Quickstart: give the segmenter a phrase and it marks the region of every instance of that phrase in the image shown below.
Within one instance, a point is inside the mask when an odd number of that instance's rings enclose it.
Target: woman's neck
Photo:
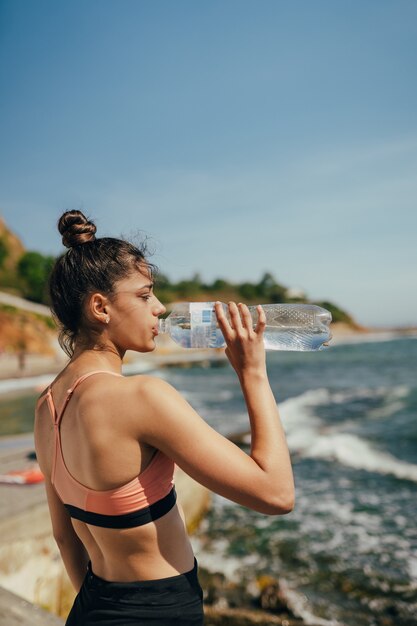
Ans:
[[[119,373],[121,372],[123,356],[114,348],[96,348],[98,347],[87,348],[75,345],[74,353],[69,362],[78,369],[103,369],[113,371]]]

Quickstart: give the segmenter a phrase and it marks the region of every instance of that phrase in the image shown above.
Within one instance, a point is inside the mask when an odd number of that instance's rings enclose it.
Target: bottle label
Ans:
[[[216,341],[217,319],[214,310],[214,306],[212,302],[195,302],[190,304],[190,315],[191,337],[191,347],[196,348],[201,348],[214,347]]]

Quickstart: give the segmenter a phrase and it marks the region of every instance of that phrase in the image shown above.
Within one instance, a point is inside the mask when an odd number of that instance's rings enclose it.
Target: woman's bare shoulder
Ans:
[[[135,375],[124,377],[125,387],[130,389],[134,393],[140,391],[152,395],[152,394],[175,389],[172,385],[163,379],[157,376],[149,374],[138,374]]]
[[[157,376],[145,374],[147,375],[139,375],[132,378],[131,386],[134,393],[139,393],[143,400],[152,402],[156,399],[162,400],[160,399],[169,397],[171,401],[176,399],[180,401],[184,399],[175,387],[165,380]]]
[[[111,417],[116,414],[125,416],[129,423],[129,416],[134,417],[136,422],[137,416],[146,413],[148,407],[155,407],[158,399],[170,393],[177,393],[171,385],[157,376],[146,374],[116,377],[104,376],[97,377],[95,384],[91,381],[86,392],[79,397],[79,406],[83,408],[91,421],[96,414],[101,421],[103,414]]]

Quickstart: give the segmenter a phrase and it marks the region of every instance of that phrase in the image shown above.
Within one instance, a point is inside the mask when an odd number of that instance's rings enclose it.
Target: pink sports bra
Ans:
[[[59,497],[68,511],[71,517],[92,525],[110,528],[129,528],[146,524],[161,517],[175,505],[176,499],[175,488],[173,484],[174,462],[158,450],[153,457],[150,463],[141,474],[122,486],[110,490],[100,491],[88,488],[79,482],[69,473],[63,458],[60,435],[60,423],[65,410],[76,387],[90,376],[101,373],[122,376],[113,372],[105,371],[94,371],[81,376],[68,391],[61,410],[58,413],[53,401],[50,384],[45,395],[40,399],[40,403],[46,398],[54,425],[54,452],[51,481]]]

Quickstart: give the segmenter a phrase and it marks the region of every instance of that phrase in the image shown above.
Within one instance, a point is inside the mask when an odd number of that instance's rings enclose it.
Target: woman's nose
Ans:
[[[165,313],[166,312],[166,308],[158,299],[157,314],[157,315],[161,315]]]

